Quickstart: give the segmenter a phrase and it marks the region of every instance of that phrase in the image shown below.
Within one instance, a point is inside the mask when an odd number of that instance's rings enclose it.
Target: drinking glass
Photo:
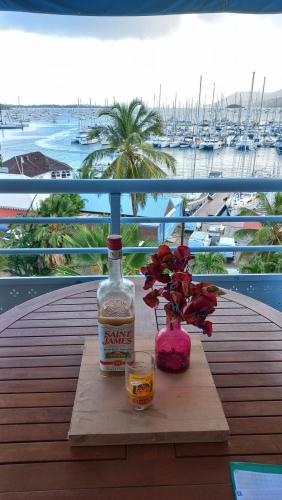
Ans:
[[[129,394],[129,401],[132,408],[138,411],[141,411],[149,407],[152,403],[155,390],[155,362],[154,358],[150,353],[142,351],[134,351],[134,361],[126,363],[125,370],[126,388]]]

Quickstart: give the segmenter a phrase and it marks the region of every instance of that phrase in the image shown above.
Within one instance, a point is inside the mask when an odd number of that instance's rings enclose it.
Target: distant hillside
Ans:
[[[274,92],[266,92],[264,96],[264,107],[282,107],[282,89]],[[230,95],[225,98],[224,101],[226,105],[242,104],[245,107],[248,103],[250,92],[248,91],[241,91],[243,92],[238,92]],[[254,92],[253,97],[253,103],[260,103],[261,96],[261,92]]]

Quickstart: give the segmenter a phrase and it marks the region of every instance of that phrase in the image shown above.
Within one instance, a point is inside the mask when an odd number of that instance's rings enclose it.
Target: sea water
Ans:
[[[76,170],[80,167],[84,159],[91,151],[103,147],[99,144],[83,145],[70,142],[78,134],[78,120],[65,112],[62,116],[58,117],[54,123],[43,118],[39,121],[30,121],[29,126],[22,129],[6,130],[0,130],[0,143],[2,156],[4,161],[16,155],[37,151],[69,165]],[[282,177],[282,155],[278,155],[275,148],[258,148],[254,151],[240,152],[228,146],[215,151],[209,151],[175,148],[166,148],[161,150],[176,156],[177,164],[177,177],[183,178],[200,177],[207,177],[213,171],[221,171],[224,177],[248,177],[254,174],[275,177]]]

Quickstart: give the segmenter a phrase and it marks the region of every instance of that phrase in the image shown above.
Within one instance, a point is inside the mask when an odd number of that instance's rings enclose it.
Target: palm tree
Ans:
[[[79,227],[75,233],[66,237],[66,240],[70,246],[77,247],[106,247],[109,233],[109,228],[108,224],[100,224],[90,229],[88,227],[84,226]],[[140,238],[138,226],[134,224],[129,225],[121,225],[121,233],[123,240],[124,247],[139,246],[143,246],[147,247],[155,245],[154,243],[147,240],[140,245]],[[92,266],[97,274],[108,274],[108,256],[104,254],[85,254],[79,255],[78,259],[84,264]],[[126,274],[138,274],[141,267],[147,263],[148,257],[146,254],[133,253],[131,254],[124,254],[123,259],[123,269]]]
[[[282,245],[282,226],[280,223],[270,222],[261,222],[261,227],[258,229],[241,229],[235,232],[235,236],[238,238],[244,238],[248,237],[249,239],[248,245],[258,246],[259,245]],[[265,193],[258,194],[258,198],[263,212],[267,215],[282,215],[282,193],[278,192],[275,195],[273,203],[270,203]],[[257,215],[257,211],[245,208],[240,211],[240,215]],[[271,252],[269,252],[264,254],[263,258],[267,260],[271,260]],[[241,256],[245,256],[244,252]]]
[[[282,273],[282,255],[277,252],[269,252],[267,253],[259,253],[254,256],[249,263],[246,264],[241,267],[241,272],[251,274],[274,273]]]
[[[99,178],[99,170],[93,166],[92,166],[89,164],[83,164],[80,169],[77,170],[75,174],[75,177],[79,179],[94,179]]]
[[[226,263],[226,258],[220,254],[214,253],[200,253],[196,255],[191,267],[194,273],[203,274],[227,274]]]
[[[71,217],[79,214],[84,205],[84,202],[79,194],[53,194],[41,202],[40,206],[36,214],[41,217]],[[34,225],[30,227],[30,235],[33,245],[31,246],[53,247],[62,248],[65,243],[67,235],[73,233],[75,226],[71,224],[62,224],[56,223],[54,224],[44,224]],[[71,260],[70,256],[64,255],[51,254],[46,257],[50,267],[52,268],[62,264],[65,262],[69,263]]]
[[[146,142],[150,134],[161,135],[163,128],[162,120],[160,116],[157,112],[148,110],[141,100],[135,99],[128,105],[116,103],[108,109],[102,110],[98,116],[107,118],[109,123],[102,127],[94,127],[93,132],[96,136],[99,131],[107,136],[109,143],[109,147],[104,148],[94,151],[87,156],[83,162],[82,169],[91,170],[98,160],[112,155],[117,152],[117,156],[108,164],[101,178],[126,179],[165,178],[167,175],[163,167],[169,172],[176,173],[176,159],[167,153],[155,150],[154,147]],[[146,195],[142,193],[131,193],[133,215],[136,216],[139,206],[145,207],[146,201]]]

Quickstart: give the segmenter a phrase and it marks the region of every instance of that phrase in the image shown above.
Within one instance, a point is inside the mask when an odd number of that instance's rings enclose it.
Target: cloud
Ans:
[[[72,16],[40,14],[1,12],[0,15],[0,30],[16,30],[33,33],[56,36],[67,37],[89,37],[104,40],[114,40],[128,38],[147,39],[153,39],[161,37],[176,31],[180,24],[181,16],[129,17],[98,17]]]

